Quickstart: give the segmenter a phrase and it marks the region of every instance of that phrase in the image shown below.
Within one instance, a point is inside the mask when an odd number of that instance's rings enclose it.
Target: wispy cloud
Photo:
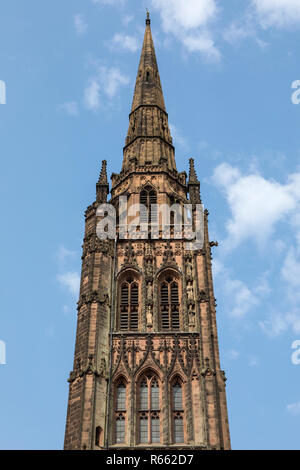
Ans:
[[[60,105],[58,107],[59,110],[62,111],[71,116],[77,116],[79,112],[78,111],[78,103],[75,101],[69,101],[71,102],[67,102]]]
[[[114,6],[119,4],[123,4],[127,1],[125,0],[92,0],[93,3],[98,4],[109,5]]]
[[[261,49],[265,49],[268,45],[268,43],[258,37],[256,25],[254,21],[252,15],[246,15],[244,19],[240,21],[234,21],[224,30],[223,37],[225,41],[232,45],[237,46],[241,45],[242,41],[249,38],[253,40]]]
[[[254,284],[250,287],[243,281],[234,277],[220,260],[216,259],[213,263],[214,278],[222,285],[222,291],[226,301],[226,311],[229,316],[234,319],[241,319],[256,308],[261,303],[262,299],[269,295],[270,291],[269,285],[267,279],[267,272],[263,276],[259,276]]]
[[[169,124],[172,137],[173,138],[175,143],[182,147],[183,149],[187,151],[189,148],[188,142],[187,138],[183,135],[182,131],[176,126],[173,124],[171,123]]]
[[[69,293],[76,297],[78,296],[80,283],[80,277],[78,273],[79,272],[72,271],[59,274],[57,275],[57,279],[60,284],[63,288],[66,288]]]
[[[224,193],[231,212],[231,217],[227,222],[227,227],[228,236],[226,242],[226,248],[233,248],[244,241],[252,238],[259,244],[265,242],[272,234],[276,225],[288,215],[299,209],[300,197],[300,173],[291,174],[286,184],[281,184],[273,180],[265,178],[258,173],[242,174],[239,169],[226,163],[223,163],[214,170],[213,181]]]
[[[190,52],[198,52],[207,60],[216,61],[220,60],[221,55],[214,43],[209,27],[210,23],[215,19],[218,13],[217,4],[215,0],[191,0],[187,1],[183,0],[151,0],[152,7],[159,12],[162,20],[162,26],[165,33],[174,35],[185,47]]]
[[[300,4],[299,0],[250,0],[257,16],[258,20],[263,28],[273,27],[282,28],[288,28],[292,26],[300,25]]]
[[[84,91],[84,103],[86,108],[90,110],[97,110],[100,106],[100,86],[97,79],[93,78],[94,79],[89,79],[88,85],[86,87]]]
[[[140,47],[140,42],[136,37],[124,34],[125,33],[116,33],[113,37],[109,44],[111,49],[123,50],[124,51],[136,52]]]
[[[68,250],[64,245],[60,245],[57,251],[57,255],[56,255],[59,262],[62,263],[69,259],[74,258],[75,255],[76,257],[76,252],[74,251]]]
[[[127,14],[122,17],[122,22],[125,26],[129,26],[127,25],[134,20],[134,15],[132,14]]]
[[[300,402],[296,402],[298,403],[288,404],[286,408],[288,412],[294,415],[299,415],[300,413]]]
[[[87,32],[88,26],[84,16],[80,14],[77,14],[73,16],[74,23],[76,34],[80,36],[85,34]]]
[[[115,67],[96,66],[96,72],[93,77],[90,78],[84,92],[84,103],[86,108],[90,110],[95,111],[100,108],[101,104],[103,104],[105,98],[110,101],[118,94],[122,86],[128,85],[130,81],[129,77],[122,73],[120,69]]]

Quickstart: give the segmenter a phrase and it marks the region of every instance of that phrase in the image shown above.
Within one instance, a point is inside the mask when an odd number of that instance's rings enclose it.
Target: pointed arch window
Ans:
[[[173,443],[184,443],[184,414],[183,405],[182,388],[182,384],[179,379],[175,379],[175,380],[172,384],[171,389],[172,397],[171,397],[173,420]]]
[[[117,417],[116,422],[116,438],[115,440],[117,444],[120,444],[125,442],[125,418],[123,414],[121,414]]]
[[[173,277],[169,276],[160,284],[160,307],[161,329],[164,330],[180,330],[179,304],[179,286],[177,281]]]
[[[128,277],[121,283],[120,290],[119,315],[119,330],[127,330],[131,331],[138,330],[139,324],[138,305],[139,307],[139,285],[132,277]]]
[[[139,442],[148,444],[160,442],[160,389],[159,382],[156,376],[150,374],[143,377],[139,386],[138,420],[139,434]]]
[[[120,444],[125,443],[125,434],[126,412],[126,384],[123,378],[121,381],[119,381],[115,388],[115,443]]]
[[[122,411],[126,410],[126,387],[124,383],[121,383],[117,388],[117,394],[116,405],[117,411]]]
[[[140,204],[142,204],[147,210],[148,211],[141,210],[140,217],[140,222],[143,223],[151,223],[149,222],[156,223],[157,221],[157,206],[156,208],[157,200],[157,194],[155,190],[150,186],[147,186],[141,191],[140,196]]]

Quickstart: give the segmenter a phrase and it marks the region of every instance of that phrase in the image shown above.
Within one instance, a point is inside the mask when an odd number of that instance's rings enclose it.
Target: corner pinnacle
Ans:
[[[189,174],[189,183],[199,183],[199,180],[198,180],[194,165],[194,160],[195,159],[191,158],[189,160],[190,167]]]
[[[106,170],[107,165],[107,161],[105,160],[104,160],[102,162],[101,173],[100,171],[99,181],[97,182],[104,184],[108,184],[107,175],[107,168]]]

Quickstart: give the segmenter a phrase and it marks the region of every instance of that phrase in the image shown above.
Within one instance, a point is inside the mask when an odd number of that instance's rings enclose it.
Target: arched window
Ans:
[[[145,376],[140,380],[139,391],[138,415],[139,435],[139,442],[148,444],[160,442],[160,391],[158,379],[155,375],[150,374]]]
[[[115,443],[125,443],[125,432],[126,410],[126,385],[124,380],[121,380],[117,385],[115,389]]]
[[[117,417],[116,422],[116,437],[115,441],[117,444],[120,443],[124,443],[125,441],[125,418],[123,414],[121,414]]]
[[[138,330],[139,324],[138,305],[139,307],[139,286],[137,282],[129,275],[123,282],[121,282],[119,298],[120,298],[119,305],[119,329],[132,331],[133,330]]]
[[[173,410],[180,411],[184,410],[183,409],[182,398],[182,387],[180,382],[178,381],[174,383],[172,387],[173,397],[173,401],[172,399],[173,405]]]
[[[166,279],[161,282],[160,287],[160,307],[161,329],[164,330],[180,330],[179,304],[179,288],[177,280],[170,276],[169,275]]]
[[[172,383],[171,390],[172,395],[171,399],[173,418],[173,439],[174,443],[184,443],[184,414],[183,407],[182,386],[182,382],[178,379],[174,379],[176,380]]]
[[[116,407],[117,411],[122,411],[126,410],[126,387],[124,383],[121,383],[117,388]]]
[[[174,420],[174,443],[183,443],[184,441],[183,421],[183,418],[179,413],[175,415]]]
[[[145,211],[141,210],[140,215],[140,222],[143,223],[151,223],[149,222],[156,223],[157,221],[157,206],[156,208],[157,200],[157,194],[155,190],[150,186],[147,186],[141,191],[140,196],[140,204],[144,206],[147,210],[148,211]]]

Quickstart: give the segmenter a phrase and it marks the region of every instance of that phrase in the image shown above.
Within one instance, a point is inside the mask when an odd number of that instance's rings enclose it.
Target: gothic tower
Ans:
[[[190,249],[182,235],[178,236],[174,217],[169,219],[169,239],[162,230],[161,217],[157,210],[160,205],[191,205],[190,217],[194,226],[196,209],[201,204],[200,184],[191,158],[188,179],[186,172],[177,172],[174,151],[151,32],[149,14],[147,14],[145,36],[137,76],[124,151],[121,173],[111,175],[111,199],[107,201],[109,193],[106,165],[104,160],[96,189],[96,200],[87,210],[82,259],[82,267],[74,364],[69,380],[69,396],[65,440],[65,449],[164,448],[197,449],[230,449],[230,441],[225,390],[225,375],[220,366],[210,248],[217,244],[208,240],[208,210],[204,211],[204,244],[196,249]],[[124,214],[117,214],[116,238],[104,240],[97,236],[97,225],[104,217],[97,210],[100,204],[107,202],[119,210],[119,196],[126,196],[128,207],[140,202],[150,210],[140,213],[140,223],[156,222],[157,234],[155,238],[142,231],[139,238],[124,237]]]

